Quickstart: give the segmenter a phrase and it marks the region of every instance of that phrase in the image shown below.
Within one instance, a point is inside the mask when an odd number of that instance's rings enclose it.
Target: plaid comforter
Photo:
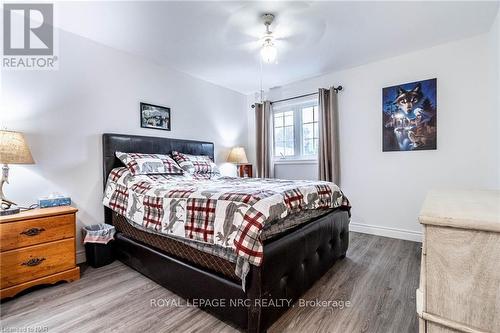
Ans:
[[[264,226],[276,220],[298,212],[315,209],[328,209],[350,205],[336,184],[320,181],[293,181],[274,179],[242,178],[221,177],[214,179],[196,179],[188,175],[177,176],[173,175],[132,175],[127,168],[122,167],[113,169],[108,179],[103,201],[104,205],[143,227],[152,231],[172,236],[233,249],[237,256],[254,265],[259,266],[263,258],[263,249],[261,234]]]

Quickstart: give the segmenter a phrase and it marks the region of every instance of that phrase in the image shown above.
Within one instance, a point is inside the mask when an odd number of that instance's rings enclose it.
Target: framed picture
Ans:
[[[170,108],[161,106],[144,103],[140,102],[140,109],[141,127],[146,128],[157,129],[171,131],[171,125]]]
[[[407,83],[389,87],[383,88],[383,102],[382,110],[383,116],[383,124],[382,128],[383,136],[383,151],[402,151],[425,150],[435,150],[437,147],[437,79],[432,79]]]

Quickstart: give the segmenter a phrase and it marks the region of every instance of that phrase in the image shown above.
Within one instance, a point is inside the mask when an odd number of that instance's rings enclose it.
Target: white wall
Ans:
[[[2,72],[2,86],[3,104],[1,108],[0,126],[13,130],[25,132],[36,164],[28,166],[11,165],[11,183],[5,187],[6,195],[20,204],[27,205],[35,202],[39,196],[57,192],[70,195],[78,211],[78,226],[103,222],[102,183],[101,133],[108,132],[214,141],[216,146],[216,160],[223,163],[231,146],[247,144],[246,96],[194,78],[188,75],[153,64],[134,56],[109,48],[72,34],[60,31],[60,62],[58,71],[18,71]],[[172,132],[139,128],[139,103],[142,101],[171,107]]]
[[[497,131],[497,141],[498,145],[497,149],[497,158],[500,159],[500,9],[499,7],[494,25],[493,25],[491,34],[493,37],[493,47],[497,46],[496,47],[495,58],[496,58],[497,78],[496,76],[497,82],[497,118],[497,122],[498,126]],[[500,166],[497,171],[497,176],[500,180]]]
[[[420,240],[421,230],[417,217],[426,192],[432,188],[448,187],[473,188],[499,188],[499,168],[498,111],[496,107],[497,91],[495,56],[490,40],[491,33],[479,36],[340,71],[273,89],[267,95],[272,100],[313,92],[322,87],[341,84],[345,89],[339,94],[342,188],[351,201],[353,207],[352,229],[394,237]],[[382,128],[381,95],[383,87],[435,77],[438,83],[438,149],[434,151],[392,152],[382,152]],[[312,177],[303,174],[303,166],[299,166],[294,173],[301,178]],[[253,144],[253,125],[250,123],[249,142]],[[287,164],[286,174],[293,172]],[[279,176],[281,166],[276,169]],[[248,121],[254,121],[251,115]],[[253,102],[253,95],[248,99]]]
[[[499,7],[495,21],[491,29],[490,36],[491,44],[494,51],[494,61],[493,66],[496,66],[497,70],[496,83],[497,83],[496,87],[497,95],[497,114],[500,113],[500,9]],[[497,121],[498,126],[497,131],[497,142],[500,142],[500,116],[499,114]],[[500,155],[500,143],[497,148],[497,159]],[[497,171],[498,172],[497,177],[500,178],[500,166]]]

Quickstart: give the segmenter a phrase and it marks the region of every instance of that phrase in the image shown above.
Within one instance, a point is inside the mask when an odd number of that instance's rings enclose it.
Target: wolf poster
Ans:
[[[401,151],[424,150],[432,150],[436,149],[437,125],[437,79],[430,79],[421,81],[414,82],[383,88],[383,151]]]

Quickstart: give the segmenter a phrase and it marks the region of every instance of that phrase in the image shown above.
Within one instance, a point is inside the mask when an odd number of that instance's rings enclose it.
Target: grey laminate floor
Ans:
[[[97,269],[87,268],[83,271],[81,280],[40,289],[20,296],[1,304],[1,331],[25,332],[14,328],[30,327],[39,328],[39,332],[195,332],[233,332],[237,330],[195,307],[186,307],[184,302],[171,292],[119,262]],[[399,240],[356,233],[350,233],[351,241],[347,258],[339,262],[303,296],[303,300],[349,301],[351,306],[341,309],[339,304],[319,308],[311,304],[297,303],[270,328],[270,332],[417,332],[417,320],[415,306],[415,290],[418,285],[420,258],[420,243]],[[170,300],[170,306],[155,307],[150,305],[152,299]]]

